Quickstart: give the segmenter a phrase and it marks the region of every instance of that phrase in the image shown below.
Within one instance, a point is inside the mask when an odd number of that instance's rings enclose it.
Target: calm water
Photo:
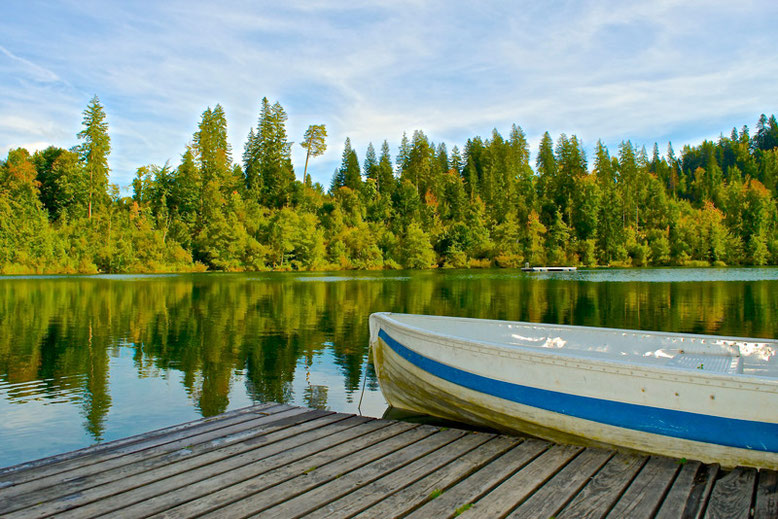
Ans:
[[[265,401],[275,401],[355,413],[366,376],[362,413],[381,417],[386,407],[371,369],[364,373],[369,339],[367,323],[370,312],[387,311],[773,338],[778,337],[778,269],[651,269],[529,274],[509,270],[318,274],[205,274],[187,275],[0,278],[0,467]]]

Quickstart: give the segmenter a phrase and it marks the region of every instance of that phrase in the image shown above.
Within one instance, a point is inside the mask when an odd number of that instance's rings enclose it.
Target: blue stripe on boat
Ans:
[[[454,368],[414,352],[394,339],[381,328],[379,335],[389,347],[406,360],[421,369],[439,378],[469,389],[521,404],[604,424],[661,435],[732,447],[778,453],[778,424],[720,417],[594,398],[535,388],[493,379]]]

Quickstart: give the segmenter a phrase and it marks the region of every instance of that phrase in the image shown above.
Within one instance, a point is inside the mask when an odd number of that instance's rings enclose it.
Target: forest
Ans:
[[[138,167],[129,197],[109,181],[110,132],[104,108],[95,95],[83,112],[83,130],[77,134],[78,144],[69,149],[51,147],[32,153],[23,148],[12,149],[0,164],[0,270],[1,274],[221,271],[466,268],[535,265],[628,266],[778,265],[778,124],[774,116],[761,115],[752,133],[747,126],[696,146],[684,146],[677,155],[670,144],[662,154],[655,143],[651,152],[626,140],[612,152],[599,140],[590,159],[577,136],[544,134],[532,161],[526,133],[514,124],[505,138],[495,129],[488,138],[472,137],[461,148],[433,142],[420,130],[404,135],[394,157],[385,139],[378,149],[369,143],[362,160],[347,138],[344,144],[341,165],[334,172],[330,187],[311,182],[307,165],[327,147],[325,125],[311,125],[299,143],[307,150],[306,166],[299,180],[292,163],[286,112],[279,103],[262,99],[257,126],[249,132],[241,158],[236,160],[227,139],[227,121],[221,105],[206,109],[177,166],[150,164]]]

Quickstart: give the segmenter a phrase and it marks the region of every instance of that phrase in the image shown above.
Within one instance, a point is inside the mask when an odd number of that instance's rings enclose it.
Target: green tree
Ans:
[[[267,207],[279,208],[289,203],[294,190],[295,176],[291,160],[291,151],[292,143],[288,141],[286,129],[287,114],[278,101],[272,105],[265,96],[261,102],[261,110],[256,131],[250,132],[244,154],[244,170],[245,182],[248,188],[259,195],[259,201]]]
[[[78,148],[80,157],[84,163],[88,178],[88,218],[92,219],[93,204],[99,206],[106,205],[108,197],[107,193],[109,168],[107,160],[111,150],[110,137],[108,133],[108,125],[104,110],[96,94],[91,100],[83,113],[84,117],[82,122],[84,129],[76,135],[84,142]]]
[[[310,157],[316,157],[322,155],[326,150],[326,139],[327,135],[326,128],[324,124],[318,125],[310,125],[303,136],[303,142],[301,142],[301,146],[306,150],[306,159],[303,178],[306,185],[310,185],[310,179],[307,175],[308,162]]]
[[[435,254],[428,236],[417,222],[413,222],[408,227],[401,244],[401,255],[404,267],[414,269],[428,269],[435,261]]]

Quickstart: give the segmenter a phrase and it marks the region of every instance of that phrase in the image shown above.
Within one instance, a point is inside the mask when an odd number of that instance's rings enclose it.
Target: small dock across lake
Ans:
[[[569,272],[576,271],[578,267],[564,266],[539,266],[535,267],[525,266],[521,270],[525,272]]]
[[[778,472],[740,468],[725,473],[718,466],[590,448],[554,444],[539,440],[452,429],[274,404],[264,404],[0,470],[0,516],[5,518],[80,517],[353,517],[368,518],[391,517],[436,518],[458,516],[464,518],[517,517],[540,518],[648,517],[669,518],[765,518],[778,516]]]

